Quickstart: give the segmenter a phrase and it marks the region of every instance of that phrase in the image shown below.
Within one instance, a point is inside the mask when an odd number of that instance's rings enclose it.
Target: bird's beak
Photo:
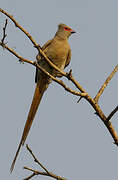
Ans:
[[[71,34],[73,34],[77,32],[73,30],[72,31],[71,29]]]

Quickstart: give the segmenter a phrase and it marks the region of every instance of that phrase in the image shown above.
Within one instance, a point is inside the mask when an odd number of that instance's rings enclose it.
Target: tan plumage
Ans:
[[[59,24],[58,27],[58,29],[53,39],[48,41],[45,44],[42,48],[42,49],[50,60],[57,66],[62,70],[70,63],[71,55],[71,50],[68,41],[69,36],[73,33],[75,32],[68,26],[64,24]],[[12,172],[17,158],[19,152],[22,145],[24,145],[26,139],[30,129],[37,110],[40,103],[42,97],[49,84],[51,81],[52,80],[43,73],[40,70],[36,69],[36,74],[35,78],[36,86],[34,95],[30,109],[27,120],[25,125],[20,143],[14,159],[12,163],[10,171]],[[40,57],[40,55],[36,55],[38,56],[36,57],[39,64],[41,66],[54,76],[60,76],[59,72],[57,72],[51,67],[49,65],[44,59],[43,57]]]

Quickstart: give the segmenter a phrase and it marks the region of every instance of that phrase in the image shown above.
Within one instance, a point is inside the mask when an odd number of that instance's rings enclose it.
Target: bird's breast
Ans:
[[[62,40],[62,42],[55,42],[55,40],[47,50],[46,54],[51,61],[60,68],[63,69],[64,69],[68,54],[69,48],[70,48],[68,43],[66,42],[65,44]]]

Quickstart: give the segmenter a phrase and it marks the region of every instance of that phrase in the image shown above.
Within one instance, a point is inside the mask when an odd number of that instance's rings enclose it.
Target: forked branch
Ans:
[[[24,169],[28,170],[34,173],[31,174],[31,175],[24,179],[24,180],[28,180],[35,176],[40,175],[51,177],[54,179],[59,180],[68,180],[63,177],[57,176],[57,175],[53,173],[48,171],[47,168],[45,168],[42,164],[36,157],[32,151],[27,144],[26,147],[29,152],[33,158],[34,159],[34,163],[35,162],[45,171],[38,171],[28,167],[24,167]]]

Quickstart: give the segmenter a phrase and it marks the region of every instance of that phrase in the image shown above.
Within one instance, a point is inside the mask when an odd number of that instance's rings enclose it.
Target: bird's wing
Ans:
[[[48,49],[48,46],[51,44],[52,40],[48,40],[42,47],[41,49],[44,51],[47,47]],[[40,61],[41,59],[41,57],[39,53],[36,57],[37,61]]]
[[[47,49],[50,44],[51,44],[52,40],[48,40],[42,47],[41,49],[43,50],[43,51]],[[36,68],[35,81],[35,83],[37,83],[38,69]],[[39,53],[36,57],[38,63],[41,59],[41,57]]]
[[[71,58],[71,49],[69,49],[67,58],[65,66],[65,68],[69,65]]]
[[[66,61],[65,65],[64,69],[65,68],[69,65],[71,58],[71,49],[69,49]],[[59,72],[55,75],[60,78],[63,76],[60,72]]]
[[[42,50],[44,50],[51,44],[52,40],[48,40],[42,47]]]

